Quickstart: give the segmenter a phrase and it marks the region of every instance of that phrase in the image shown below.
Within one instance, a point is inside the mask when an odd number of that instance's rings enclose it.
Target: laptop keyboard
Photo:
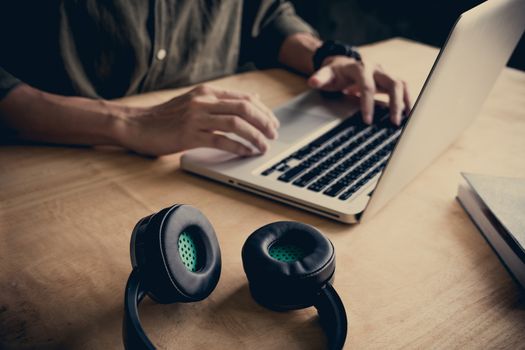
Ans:
[[[338,125],[297,151],[281,160],[261,173],[264,177],[277,172],[277,180],[331,197],[336,197],[342,200],[348,199],[384,168],[403,127],[395,127],[389,120],[388,108],[376,105],[374,113],[374,124],[369,126],[362,122],[360,113],[344,120]]]

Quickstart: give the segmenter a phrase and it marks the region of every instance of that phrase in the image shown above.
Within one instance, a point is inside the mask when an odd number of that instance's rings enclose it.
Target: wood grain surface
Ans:
[[[351,226],[343,224],[188,174],[179,170],[179,155],[150,159],[116,149],[17,145],[0,147],[0,349],[120,349],[124,286],[130,270],[129,243],[132,228],[140,218],[174,203],[188,203],[200,208],[208,217],[218,233],[223,259],[221,279],[214,293],[205,301],[192,304],[158,305],[146,299],[141,308],[141,315],[148,334],[159,349],[318,349],[324,347],[325,340],[313,308],[289,313],[275,313],[258,306],[250,297],[241,263],[240,251],[246,237],[260,226],[278,220],[297,220],[316,226],[335,243],[337,257],[336,286],[346,306],[349,320],[347,349],[418,349],[525,348],[525,303],[517,287],[455,199],[460,170],[507,176],[525,176],[525,73],[505,69],[477,120],[446,152],[368,223]],[[437,49],[405,40],[395,39],[362,48],[365,59],[381,62],[385,69],[409,81],[413,97],[417,94],[437,54]],[[210,84],[227,88],[258,92],[267,104],[274,107],[306,89],[303,78],[281,70],[269,70],[238,75],[217,80]],[[160,103],[186,90],[182,89],[148,94],[125,99],[125,103],[140,105]]]

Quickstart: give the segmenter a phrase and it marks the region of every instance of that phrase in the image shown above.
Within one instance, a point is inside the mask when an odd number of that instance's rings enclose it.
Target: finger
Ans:
[[[393,124],[400,126],[402,119],[402,114],[405,107],[403,100],[403,87],[401,82],[395,81],[389,94],[389,98],[390,118]]]
[[[271,110],[262,103],[259,98],[257,94],[245,93],[245,92],[230,90],[223,89],[204,84],[205,85],[200,85],[193,89],[191,93],[201,96],[213,96],[219,99],[234,99],[250,101],[255,105],[261,109],[261,111],[268,114],[274,123],[277,128],[280,123]]]
[[[393,79],[387,74],[381,71],[377,71],[375,74],[375,78],[377,82],[378,86],[385,90],[389,96],[390,119],[392,123],[398,126],[401,124],[402,116],[403,109],[405,108],[403,86],[402,82],[398,80]]]
[[[264,104],[259,97],[258,94],[247,94],[246,98],[244,99],[252,103],[271,119],[272,123],[274,124],[274,128],[278,128],[280,127],[280,123],[279,121],[271,109]]]
[[[263,153],[267,151],[268,147],[263,134],[258,130],[246,121],[239,117],[234,115],[207,115],[200,118],[199,122],[201,130],[229,132],[233,133],[248,141]]]
[[[388,92],[389,98],[390,119],[393,124],[399,126],[401,125],[402,115],[403,110],[405,106],[403,100],[403,90],[402,83],[398,81],[393,81],[390,88]]]
[[[361,109],[363,120],[366,124],[372,124],[373,120],[374,101],[374,97],[376,90],[374,78],[371,70],[365,67],[361,70],[360,79],[358,82],[360,94],[360,99]]]
[[[204,133],[204,131],[197,141],[195,142],[198,143],[198,147],[209,147],[218,149],[222,150],[243,156],[248,156],[254,154],[251,149],[239,142],[235,141],[231,139],[226,136],[212,133]]]
[[[308,79],[308,83],[310,87],[315,88],[322,89],[331,85],[335,81],[336,77],[334,72],[331,66],[324,66],[316,72]]]
[[[208,112],[212,114],[231,115],[237,115],[252,125],[260,131],[267,137],[271,139],[277,139],[277,132],[271,119],[267,114],[262,112],[251,102],[244,100],[234,100],[220,99],[222,100],[204,102],[205,107]]]
[[[404,111],[407,116],[409,115],[412,108],[412,103],[411,96],[410,96],[407,83],[404,81],[402,81],[403,87],[403,98],[405,106],[405,110]]]
[[[280,127],[280,123],[277,118],[274,114],[272,110],[265,105],[259,98],[258,94],[247,93],[238,91],[221,89],[211,87],[210,91],[214,96],[220,99],[235,99],[244,100],[248,101],[252,103],[257,107],[264,113],[265,113],[270,117],[276,128]]]
[[[268,114],[271,118],[274,124],[275,129],[280,127],[280,122],[271,109],[267,106],[264,103],[258,96],[255,97],[250,99],[257,107],[261,109],[262,112]]]
[[[345,88],[344,88],[342,92],[346,95],[356,95],[358,94],[360,90],[359,85],[355,84],[349,86]]]

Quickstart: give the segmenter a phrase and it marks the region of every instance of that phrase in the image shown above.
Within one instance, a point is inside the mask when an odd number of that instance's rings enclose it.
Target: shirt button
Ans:
[[[158,51],[156,55],[156,57],[158,60],[162,60],[166,57],[167,53],[166,50],[162,49],[158,50]]]

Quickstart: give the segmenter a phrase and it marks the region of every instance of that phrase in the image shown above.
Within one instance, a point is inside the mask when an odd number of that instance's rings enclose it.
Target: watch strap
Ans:
[[[313,64],[315,71],[321,68],[324,61],[327,57],[334,56],[345,56],[353,58],[357,61],[362,61],[361,56],[355,47],[337,41],[329,40],[324,42],[322,46],[318,48],[314,54],[313,59]]]

